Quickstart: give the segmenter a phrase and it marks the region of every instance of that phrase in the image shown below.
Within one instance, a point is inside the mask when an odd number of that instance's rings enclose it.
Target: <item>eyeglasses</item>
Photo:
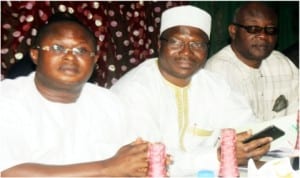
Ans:
[[[92,52],[83,47],[65,48],[64,46],[55,44],[54,45],[48,46],[42,46],[44,47],[39,46],[35,47],[38,49],[51,52],[56,55],[61,55],[66,54],[70,51],[71,51],[73,55],[80,57],[91,57],[95,56],[95,52]]]
[[[268,35],[276,35],[278,32],[278,28],[276,27],[268,27],[252,26],[245,26],[240,24],[234,23],[232,23],[232,24],[241,28],[244,28],[248,33],[253,34],[258,34],[262,32],[263,31]]]
[[[160,36],[160,40],[165,41],[166,41],[169,48],[173,50],[176,50],[181,51],[184,47],[186,43],[186,42],[179,40],[175,38],[165,39],[167,38],[161,37]],[[208,50],[209,44],[204,42],[199,42],[189,41],[191,42],[187,42],[189,46],[190,50],[194,51],[195,52],[206,52]]]

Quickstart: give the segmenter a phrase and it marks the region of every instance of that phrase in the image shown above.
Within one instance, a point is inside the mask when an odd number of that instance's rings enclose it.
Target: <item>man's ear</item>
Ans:
[[[161,45],[161,40],[158,40],[157,45],[158,48],[157,49],[158,53],[160,51]]]
[[[100,56],[99,54],[98,54],[94,56],[94,63],[96,64]]]
[[[235,25],[231,24],[228,26],[229,35],[232,41],[233,40],[234,40],[236,36],[237,27]]]
[[[38,49],[35,49],[31,48],[30,51],[30,56],[33,62],[37,65],[38,61],[38,57],[39,53]]]

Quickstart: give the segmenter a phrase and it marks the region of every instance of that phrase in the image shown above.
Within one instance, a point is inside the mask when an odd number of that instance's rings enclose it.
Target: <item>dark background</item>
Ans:
[[[229,37],[228,33],[227,28],[231,21],[235,10],[238,7],[245,2],[237,1],[205,1],[207,2],[199,1],[194,1],[190,3],[203,9],[208,11],[212,16],[212,22],[211,45],[210,54],[214,53],[224,46],[229,43]],[[263,2],[274,8],[278,14],[279,26],[279,30],[278,43],[276,49],[282,51],[282,50],[299,41],[299,1],[267,1]]]

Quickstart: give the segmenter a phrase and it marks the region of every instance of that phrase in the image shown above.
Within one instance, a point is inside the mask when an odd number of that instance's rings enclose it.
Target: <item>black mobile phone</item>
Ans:
[[[297,171],[298,169],[299,171],[299,156],[291,158],[291,164],[293,169]]]
[[[243,141],[243,143],[247,143],[253,141],[253,140],[265,137],[272,137],[273,139],[273,141],[278,138],[284,135],[285,133],[285,132],[274,125],[270,125],[272,126],[269,126],[261,131],[260,131]]]

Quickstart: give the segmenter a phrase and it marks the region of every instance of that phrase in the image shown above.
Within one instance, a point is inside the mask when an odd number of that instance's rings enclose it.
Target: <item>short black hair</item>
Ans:
[[[38,33],[35,40],[33,44],[34,47],[38,46],[47,34],[49,34],[51,29],[50,27],[54,24],[58,23],[69,22],[77,24],[83,28],[92,41],[93,46],[95,51],[97,50],[97,41],[95,37],[93,32],[85,25],[81,22],[74,16],[73,15],[68,13],[63,13],[59,12],[54,14],[48,19],[48,23],[41,27],[38,31]]]

